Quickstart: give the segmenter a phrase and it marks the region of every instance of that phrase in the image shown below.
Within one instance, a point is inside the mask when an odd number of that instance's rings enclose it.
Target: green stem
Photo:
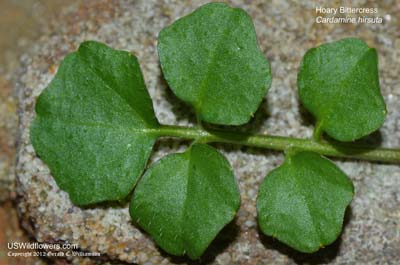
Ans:
[[[265,135],[256,135],[245,133],[219,130],[177,126],[162,125],[156,132],[157,136],[164,137],[175,137],[196,140],[203,143],[218,142],[243,145],[282,151],[286,151],[289,149],[297,149],[307,151],[312,151],[324,155],[334,157],[352,158],[356,159],[396,163],[400,163],[400,149],[377,148],[353,143],[330,142],[322,141],[317,142],[310,139],[306,139]]]
[[[322,122],[318,121],[314,130],[313,135],[313,139],[318,142],[319,141],[321,140],[321,136],[323,131],[322,130]]]

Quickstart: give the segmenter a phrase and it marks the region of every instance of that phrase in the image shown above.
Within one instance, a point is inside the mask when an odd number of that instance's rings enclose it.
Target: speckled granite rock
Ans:
[[[16,103],[13,96],[12,87],[9,81],[2,74],[0,66],[0,203],[10,198],[15,188],[14,182],[15,156],[16,151],[15,138],[17,127]]]
[[[66,10],[63,16],[49,25],[48,33],[32,46],[32,55],[23,57],[22,73],[19,84],[20,98],[19,114],[21,118],[17,170],[19,209],[23,224],[38,241],[78,243],[82,250],[102,253],[102,260],[113,260],[146,264],[186,263],[185,258],[174,258],[160,251],[149,237],[132,225],[129,217],[127,205],[106,205],[84,209],[73,206],[65,192],[59,190],[46,166],[35,154],[29,139],[29,125],[34,116],[34,106],[36,98],[52,79],[63,57],[77,48],[80,42],[89,39],[102,41],[115,48],[131,51],[139,58],[148,88],[154,103],[156,114],[161,123],[186,125],[192,123],[194,119],[191,111],[174,97],[163,81],[158,62],[156,48],[157,32],[177,18],[192,11],[206,1],[144,1],[89,2],[79,7]],[[242,198],[242,204],[236,219],[221,233],[203,258],[201,262],[220,264],[259,264],[263,263],[288,264],[299,262],[345,264],[390,264],[400,260],[400,167],[396,165],[385,165],[376,163],[336,160],[338,164],[354,181],[356,191],[355,198],[347,215],[344,232],[337,242],[313,255],[302,255],[271,239],[258,233],[255,204],[258,187],[264,176],[283,161],[283,154],[228,145],[216,145],[227,157],[233,168],[239,184]],[[231,1],[232,5],[244,8],[253,18],[261,48],[272,64],[273,84],[254,120],[246,128],[257,132],[300,137],[310,137],[312,133],[312,123],[299,105],[296,93],[296,75],[302,57],[306,50],[322,42],[353,36],[364,39],[371,46],[376,47],[379,53],[379,66],[382,91],[388,106],[388,117],[382,129],[370,139],[388,147],[400,146],[400,37],[398,29],[400,25],[400,4],[396,1],[387,1],[379,9],[379,15],[385,17],[383,24],[335,25],[315,24],[315,6],[310,0],[298,5],[288,1]],[[165,154],[183,149],[185,144],[172,139],[164,139],[157,143],[152,161],[156,160]],[[73,262],[95,262],[91,259],[74,258]],[[352,6],[364,6],[364,0]]]

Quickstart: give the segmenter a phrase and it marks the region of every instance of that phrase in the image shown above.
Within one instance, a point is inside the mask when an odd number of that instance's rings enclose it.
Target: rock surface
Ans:
[[[84,258],[76,257],[69,261],[83,263],[110,260],[144,264],[186,263],[187,259],[172,257],[160,251],[149,237],[131,223],[128,212],[128,205],[106,205],[83,209],[72,205],[67,194],[59,189],[50,174],[48,167],[36,156],[29,139],[29,126],[34,116],[34,107],[36,98],[52,79],[63,57],[77,48],[82,41],[90,39],[104,42],[114,48],[132,51],[139,59],[158,119],[163,124],[192,124],[195,119],[189,108],[178,100],[165,85],[159,67],[156,46],[158,32],[177,18],[192,11],[206,1],[89,1],[77,7],[66,9],[57,21],[50,22],[46,33],[33,45],[30,54],[22,58],[23,65],[18,86],[19,94],[20,134],[17,167],[18,206],[24,227],[40,242],[62,242],[77,243],[83,251],[103,253],[101,258]],[[241,192],[242,204],[235,221],[222,231],[201,261],[218,264],[259,264],[263,263],[286,264],[306,262],[341,264],[354,263],[360,264],[393,263],[400,260],[400,166],[345,160],[335,160],[355,183],[355,197],[347,214],[345,229],[338,241],[313,255],[300,254],[272,239],[261,235],[257,229],[255,202],[258,188],[265,174],[283,162],[283,155],[279,153],[227,145],[215,145],[226,155],[234,170]],[[297,71],[302,57],[307,49],[324,42],[351,36],[362,38],[371,46],[378,49],[381,87],[388,109],[387,120],[379,133],[375,133],[369,140],[390,147],[400,146],[400,113],[398,108],[400,100],[400,48],[400,4],[396,1],[387,1],[379,7],[379,16],[383,17],[383,24],[335,24],[315,24],[315,4],[309,0],[296,5],[290,1],[271,1],[231,1],[231,5],[244,8],[253,18],[261,49],[272,64],[273,84],[266,98],[253,120],[246,128],[257,132],[288,136],[307,137],[312,136],[312,123],[298,103],[296,84]],[[155,161],[165,154],[182,150],[186,144],[170,139],[162,139],[156,146],[151,161]],[[364,0],[352,5],[358,7],[365,6]]]
[[[15,137],[17,130],[16,102],[12,94],[12,87],[9,81],[1,73],[1,68],[0,71],[0,203],[9,199],[13,190],[15,189],[14,181],[15,157],[16,150],[15,141]]]

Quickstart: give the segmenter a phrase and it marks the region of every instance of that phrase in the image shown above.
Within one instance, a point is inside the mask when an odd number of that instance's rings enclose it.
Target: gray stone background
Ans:
[[[88,1],[64,6],[53,19],[45,21],[41,28],[41,35],[32,42],[23,45],[25,51],[17,67],[6,71],[4,81],[9,90],[8,94],[16,95],[18,103],[19,128],[15,129],[15,110],[11,96],[1,102],[1,131],[8,135],[7,145],[2,143],[2,164],[0,193],[4,201],[10,194],[17,207],[22,226],[33,239],[43,242],[63,242],[78,243],[82,250],[103,253],[102,258],[97,260],[77,258],[69,261],[79,264],[111,261],[150,264],[187,263],[187,259],[172,257],[159,250],[150,238],[132,225],[129,217],[127,205],[107,205],[84,209],[73,206],[64,192],[59,190],[46,166],[35,154],[29,139],[29,125],[35,115],[33,110],[36,98],[52,79],[63,57],[77,48],[82,41],[90,39],[101,41],[115,48],[131,51],[138,57],[155,109],[157,117],[161,123],[186,125],[194,123],[193,112],[175,97],[165,84],[159,67],[156,47],[158,31],[178,18],[191,12],[206,1],[143,1]],[[228,1],[233,6],[240,7],[247,11],[253,18],[261,50],[270,61],[273,75],[273,84],[254,119],[244,129],[260,133],[298,137],[308,137],[312,135],[313,121],[298,103],[296,85],[296,75],[302,57],[306,50],[319,44],[351,36],[360,38],[378,50],[381,90],[387,104],[388,114],[384,127],[364,141],[388,147],[400,147],[400,64],[400,2],[395,0],[374,2],[362,1],[343,2],[287,1]],[[215,145],[218,149],[226,155],[233,168],[240,188],[242,203],[236,219],[222,231],[199,263],[232,264],[287,264],[300,263],[323,264],[398,264],[400,257],[400,167],[396,165],[334,159],[355,183],[355,197],[346,215],[345,228],[340,238],[333,244],[312,255],[300,254],[273,239],[259,234],[256,219],[255,202],[259,185],[265,175],[283,161],[282,153],[228,145]],[[349,6],[358,7],[379,7],[378,16],[383,18],[383,24],[315,24],[315,8],[318,4],[327,7]],[[151,162],[168,153],[182,150],[188,143],[164,138],[157,143]],[[13,176],[14,138],[18,143],[15,183]]]

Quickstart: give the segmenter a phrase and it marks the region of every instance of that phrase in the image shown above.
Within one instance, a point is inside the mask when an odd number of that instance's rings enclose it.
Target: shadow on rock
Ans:
[[[163,90],[162,94],[166,101],[169,102],[172,107],[172,111],[174,115],[178,121],[184,120],[188,120],[190,122],[194,124],[196,123],[196,116],[193,107],[179,99],[173,92],[168,85],[163,75],[161,74],[158,79],[159,80],[160,88],[161,89]],[[160,71],[162,73],[161,67],[159,65]]]
[[[298,106],[301,122],[303,125],[308,126],[314,126],[316,123],[316,121],[312,114],[308,111],[300,101],[300,100],[297,96],[298,100]]]

